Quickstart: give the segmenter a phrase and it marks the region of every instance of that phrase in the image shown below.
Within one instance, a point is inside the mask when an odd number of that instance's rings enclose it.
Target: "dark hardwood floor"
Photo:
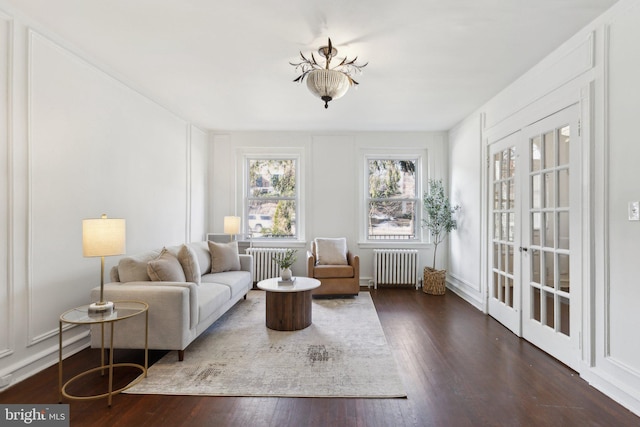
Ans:
[[[449,291],[445,296],[431,296],[411,289],[380,289],[371,292],[380,320],[397,363],[408,394],[407,399],[346,399],[213,397],[137,395],[120,394],[114,397],[112,408],[107,407],[106,400],[70,402],[71,426],[309,426],[614,426],[640,426],[640,418],[591,387],[573,371],[525,341],[518,338],[496,321],[480,312]],[[58,403],[56,365],[0,393],[0,403]],[[99,361],[99,351],[87,349],[65,360],[65,375],[95,366]],[[72,391],[78,393],[88,392],[104,380],[98,377],[89,379]],[[141,351],[115,351],[116,359],[142,359]],[[120,371],[117,378],[122,382],[131,378],[131,372]],[[158,360],[165,352],[151,352],[152,361]],[[184,356],[189,357],[188,347]]]

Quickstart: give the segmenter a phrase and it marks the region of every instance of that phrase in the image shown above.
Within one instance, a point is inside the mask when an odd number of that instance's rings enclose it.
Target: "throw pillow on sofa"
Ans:
[[[177,258],[173,255],[164,247],[159,257],[148,262],[147,267],[147,272],[152,281],[187,282],[183,268]]]
[[[117,269],[118,269],[117,281],[121,282],[142,281],[147,281],[151,280],[148,274],[148,262],[158,257],[161,251],[159,250],[154,250],[131,256],[126,256],[119,261]]]
[[[236,271],[241,270],[241,266],[239,256],[237,242],[235,241],[225,244],[208,241],[209,248],[211,255],[212,262],[211,273],[217,273],[227,271]]]
[[[195,283],[200,285],[201,279],[201,272],[195,251],[191,248],[185,245],[182,245],[178,253],[177,258],[181,265],[183,269],[186,281]]]

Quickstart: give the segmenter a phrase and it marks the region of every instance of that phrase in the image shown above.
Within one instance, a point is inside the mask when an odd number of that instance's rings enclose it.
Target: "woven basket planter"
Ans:
[[[444,295],[446,288],[446,270],[436,270],[429,267],[424,267],[423,288],[423,292],[433,295]]]

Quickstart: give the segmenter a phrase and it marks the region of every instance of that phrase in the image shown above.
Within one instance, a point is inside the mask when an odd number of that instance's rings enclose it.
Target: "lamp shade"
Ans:
[[[332,100],[341,98],[348,91],[350,84],[349,78],[343,73],[335,70],[319,69],[309,73],[307,77],[307,87],[313,94],[325,101],[325,108],[327,107],[327,103]]]
[[[236,216],[224,216],[224,233],[232,235],[239,234],[240,232],[241,218]]]
[[[108,218],[104,214],[100,219],[87,219],[83,220],[83,257],[99,257],[119,255],[126,253],[126,224],[124,219],[116,219]]]

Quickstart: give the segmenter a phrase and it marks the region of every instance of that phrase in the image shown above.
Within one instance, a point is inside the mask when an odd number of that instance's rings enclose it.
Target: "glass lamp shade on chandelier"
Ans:
[[[340,98],[346,94],[351,84],[346,75],[339,71],[323,69],[311,71],[307,77],[307,86],[310,91],[325,102],[325,108],[328,108],[328,102]]]
[[[352,75],[361,73],[366,64],[360,65],[356,63],[357,57],[352,60],[348,60],[345,56],[338,65],[334,67],[330,67],[331,61],[337,54],[337,49],[332,46],[331,39],[328,39],[328,45],[320,47],[318,54],[326,59],[324,66],[320,65],[312,52],[309,60],[300,51],[301,62],[295,63],[289,63],[302,73],[293,81],[302,83],[306,77],[307,81],[307,86],[311,93],[323,100],[325,103],[325,108],[328,108],[328,103],[333,100],[338,99],[345,95],[351,85],[358,85],[358,82],[353,79]]]

